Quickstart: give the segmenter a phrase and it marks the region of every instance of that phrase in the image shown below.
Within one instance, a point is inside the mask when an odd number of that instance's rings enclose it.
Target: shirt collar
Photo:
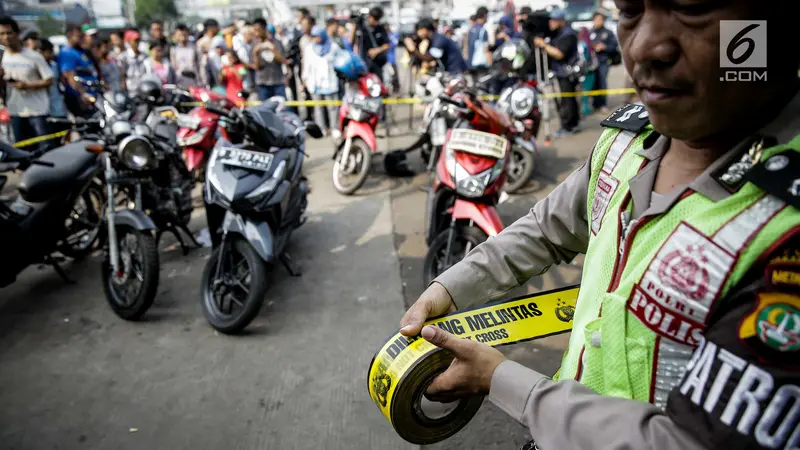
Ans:
[[[687,186],[714,201],[720,201],[732,195],[714,176],[721,168],[725,167],[750,147],[752,143],[752,135],[737,144],[730,150],[719,157],[699,176]],[[800,126],[800,91],[798,91],[793,98],[772,121],[757,131],[754,135],[773,139],[779,145],[786,144],[799,134]],[[660,160],[669,148],[670,139],[654,131],[651,135],[646,138],[643,144],[643,148],[636,153],[650,161]]]

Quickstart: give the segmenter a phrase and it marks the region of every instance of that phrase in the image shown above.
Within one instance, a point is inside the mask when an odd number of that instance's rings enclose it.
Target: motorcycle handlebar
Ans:
[[[450,97],[446,95],[443,94],[438,98],[443,102],[463,109],[467,109],[467,105],[464,102],[453,99]]]
[[[227,111],[221,108],[206,103],[204,106],[206,110],[207,110],[212,113],[225,117],[230,117],[230,113]]]
[[[93,125],[98,126],[101,124],[100,120],[92,119],[87,119],[77,118],[73,120],[71,119],[65,119],[55,118],[49,117],[51,118],[47,118],[47,122],[52,124],[67,125],[73,126],[77,125],[82,126],[86,126]]]

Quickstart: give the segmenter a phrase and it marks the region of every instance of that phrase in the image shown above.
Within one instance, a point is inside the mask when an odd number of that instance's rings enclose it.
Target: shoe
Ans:
[[[561,129],[560,129],[555,132],[554,131],[553,137],[558,138],[567,136],[571,134],[572,134],[572,132],[567,130]]]

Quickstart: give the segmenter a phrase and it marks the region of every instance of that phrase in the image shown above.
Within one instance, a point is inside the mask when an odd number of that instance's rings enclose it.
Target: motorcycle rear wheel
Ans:
[[[265,263],[251,245],[246,241],[240,238],[234,238],[225,248],[227,254],[222,257],[223,268],[221,272],[224,279],[216,279],[217,268],[220,261],[220,254],[221,248],[217,248],[210,257],[204,269],[202,277],[201,307],[204,315],[209,324],[218,331],[225,334],[234,334],[241,331],[251,323],[258,314],[263,303],[267,289],[267,268]],[[248,273],[240,279],[239,262],[244,262],[247,267]],[[234,284],[245,294],[242,299],[238,299],[233,296]],[[231,294],[227,304],[229,312],[225,311],[225,299],[227,294]],[[243,289],[243,281],[247,281],[248,289]],[[238,307],[234,313],[234,306]]]
[[[131,227],[119,225],[115,228],[120,250],[120,269],[119,274],[114,274],[111,265],[110,256],[107,252],[102,265],[103,286],[104,292],[109,305],[116,315],[125,320],[132,321],[139,320],[153,304],[157,291],[159,280],[159,258],[155,238],[150,232],[137,230]],[[132,276],[139,281],[139,288],[130,295],[126,295],[120,291],[121,287],[127,283]],[[136,243],[133,250],[126,249],[132,243]]]
[[[356,165],[353,171],[355,175],[354,181],[348,184],[344,183],[341,178],[345,169],[342,159],[343,151],[339,150],[335,157],[332,172],[332,179],[335,189],[340,193],[344,195],[350,195],[360,188],[366,180],[369,173],[371,162],[371,151],[368,145],[361,138],[353,138],[350,147],[348,166],[352,164]]]
[[[509,166],[507,166],[506,181],[505,185],[503,189],[506,193],[512,194],[519,190],[527,184],[532,174],[534,167],[534,157],[533,153],[525,149],[515,145],[511,150]]]
[[[78,260],[84,258],[97,248],[103,245],[104,239],[102,215],[105,202],[105,195],[101,185],[93,184],[86,188],[80,197],[76,200],[68,219],[70,223],[66,225],[68,234],[59,247],[59,251],[66,256]]]
[[[430,244],[428,251],[425,257],[423,268],[423,273],[424,281],[426,286],[450,267],[464,258],[469,251],[489,238],[480,228],[473,226],[464,226],[456,228],[453,234],[453,242],[450,249],[450,264],[445,267],[445,255],[450,234],[450,229],[448,228],[439,233]]]

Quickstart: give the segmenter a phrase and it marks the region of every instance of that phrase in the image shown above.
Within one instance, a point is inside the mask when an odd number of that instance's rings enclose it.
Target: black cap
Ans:
[[[417,24],[416,28],[419,29],[427,29],[433,31],[435,31],[435,26],[433,20],[430,18],[422,18]]]
[[[531,7],[527,6],[524,6],[520,9],[519,14],[532,15],[533,11]]]
[[[477,9],[476,14],[476,18],[486,18],[488,15],[488,8],[482,6]]]

